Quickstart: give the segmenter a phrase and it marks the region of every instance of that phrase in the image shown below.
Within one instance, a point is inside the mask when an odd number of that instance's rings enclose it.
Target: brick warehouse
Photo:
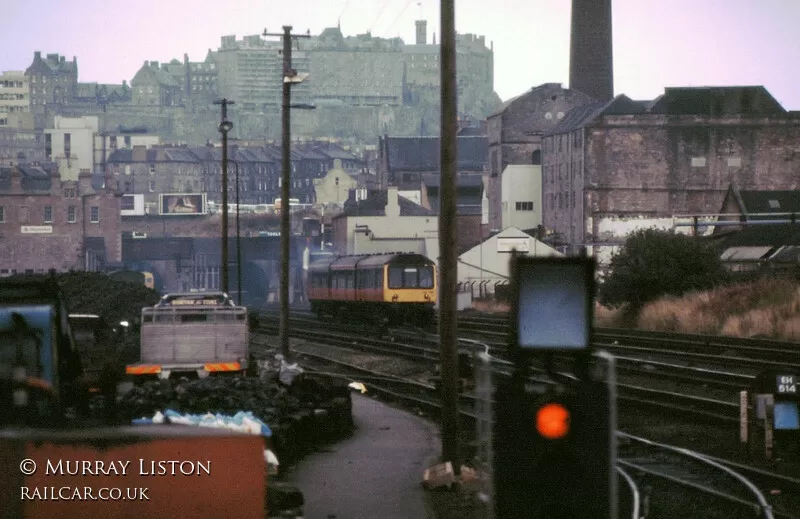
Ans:
[[[55,170],[49,171],[37,166],[0,166],[0,239],[4,244],[0,249],[0,275],[10,275],[16,273],[41,273],[53,268],[58,271],[77,270],[96,270],[108,262],[121,262],[120,214],[119,197],[112,189],[92,189],[90,172],[82,171],[78,181],[62,181]]]
[[[651,102],[633,101],[622,95],[607,103],[594,103],[572,109],[552,132],[544,138],[543,167],[543,217],[545,226],[560,234],[572,247],[618,245],[624,238],[610,231],[612,220],[669,217],[679,214],[717,213],[732,181],[744,190],[790,190],[800,188],[800,113],[787,111],[762,87],[703,88],[667,88],[664,95]]]

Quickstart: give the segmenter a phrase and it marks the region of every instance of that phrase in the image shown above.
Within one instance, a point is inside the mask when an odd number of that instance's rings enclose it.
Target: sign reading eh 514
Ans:
[[[781,394],[785,394],[798,395],[798,376],[793,374],[791,375],[788,374],[784,375],[778,375],[776,378],[776,393]]]

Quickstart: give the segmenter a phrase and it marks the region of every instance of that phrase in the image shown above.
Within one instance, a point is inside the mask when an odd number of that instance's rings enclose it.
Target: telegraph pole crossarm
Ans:
[[[292,69],[292,41],[301,38],[310,38],[310,30],[306,35],[291,34],[292,26],[283,26],[283,32],[278,34],[264,31],[263,36],[274,36],[282,38],[283,46],[282,102],[282,168],[281,191],[281,264],[280,287],[280,327],[279,331],[281,352],[284,358],[288,360],[290,354],[289,339],[289,307],[290,263],[291,223],[290,204],[291,160],[291,134],[290,119],[291,97],[291,86],[303,81],[307,75],[298,74],[296,70]]]
[[[233,123],[227,120],[227,107],[236,103],[226,98],[212,102],[216,105],[221,105],[221,121],[217,128],[222,134],[222,171],[221,188],[222,210],[222,235],[221,267],[222,271],[221,276],[222,292],[229,293],[228,244],[228,157],[227,142],[228,144],[228,133],[233,127]]]

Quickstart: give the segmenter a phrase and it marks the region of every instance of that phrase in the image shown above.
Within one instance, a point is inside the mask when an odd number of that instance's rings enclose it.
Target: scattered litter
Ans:
[[[303,373],[303,369],[299,367],[297,363],[288,364],[282,357],[279,362],[281,362],[279,374],[279,379],[281,383],[288,386],[292,384],[296,377]]]
[[[274,453],[269,448],[264,451],[265,455],[265,461],[268,467],[268,473],[270,476],[274,476],[278,475],[279,469],[279,462],[277,458]]]
[[[462,465],[460,471],[460,475],[459,479],[462,486],[465,488],[477,490],[481,483],[479,479],[476,471],[468,466]]]
[[[424,471],[423,484],[426,488],[431,489],[446,487],[449,489],[455,481],[455,478],[451,462],[448,462],[436,465]]]
[[[364,384],[359,382],[352,382],[347,386],[350,388],[359,391],[363,394],[364,394],[368,391],[367,390]]]

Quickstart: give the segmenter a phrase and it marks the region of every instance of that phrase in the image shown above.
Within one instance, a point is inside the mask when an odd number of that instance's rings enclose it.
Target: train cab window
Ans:
[[[433,288],[434,284],[433,268],[429,266],[423,266],[425,267],[420,267],[418,272],[419,276],[419,288],[428,289]]]
[[[410,288],[421,288],[426,289],[433,288],[433,268],[429,266],[421,267],[390,267],[389,272],[389,289]]]

